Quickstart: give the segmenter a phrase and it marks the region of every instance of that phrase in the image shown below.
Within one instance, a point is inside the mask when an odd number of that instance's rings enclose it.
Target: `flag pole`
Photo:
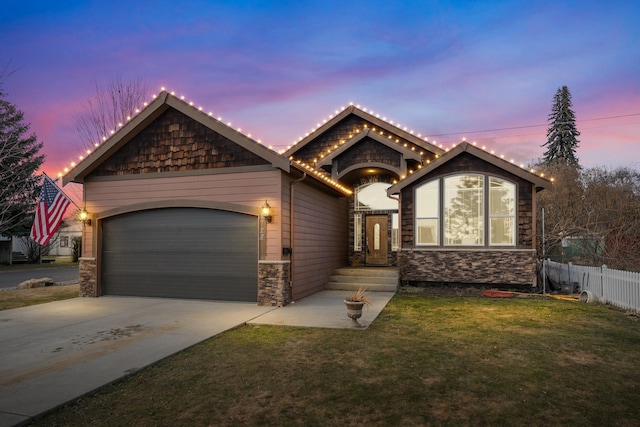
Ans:
[[[42,172],[42,174],[51,180],[54,185],[58,188],[60,192],[65,195],[74,206],[76,206],[76,208],[81,210],[82,208],[77,205],[62,189],[61,187],[56,184],[57,177],[55,180],[50,177],[44,172]]]

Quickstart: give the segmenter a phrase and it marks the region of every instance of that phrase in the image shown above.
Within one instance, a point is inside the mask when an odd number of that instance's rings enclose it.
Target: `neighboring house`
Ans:
[[[263,305],[283,305],[321,290],[335,269],[347,265],[393,266],[409,264],[403,270],[405,279],[416,281],[533,284],[535,261],[535,192],[550,187],[550,182],[464,142],[448,152],[353,105],[339,112],[281,155],[176,97],[164,92],[66,175],[64,181],[84,184],[85,205],[92,221],[84,226],[83,257],[80,261],[82,296],[97,296],[106,294],[255,301]],[[473,269],[465,274],[454,273],[469,255]],[[272,209],[267,216],[260,212],[267,204]],[[418,205],[414,212],[414,192]],[[459,187],[458,196],[450,192]]]
[[[73,252],[73,238],[77,237],[82,238],[82,225],[79,223],[68,225],[64,225],[68,223],[64,221],[44,249],[41,255],[54,257],[59,256],[71,256]],[[28,255],[34,249],[29,246],[36,244],[28,237],[21,237],[13,236],[12,243],[12,253]]]
[[[73,252],[73,239],[77,237],[82,238],[82,224],[77,223],[66,226],[61,226],[51,240],[51,243],[47,247],[45,255],[48,256],[72,256]]]

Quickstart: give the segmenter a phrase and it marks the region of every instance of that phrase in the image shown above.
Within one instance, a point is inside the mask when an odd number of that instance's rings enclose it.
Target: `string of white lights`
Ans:
[[[294,146],[305,138],[315,132],[322,126],[348,108],[352,106],[387,123],[395,128],[408,133],[430,144],[438,147],[448,152],[450,148],[445,147],[442,143],[438,145],[436,140],[429,141],[429,137],[424,136],[420,133],[416,134],[413,129],[408,128],[377,113],[358,104],[349,103],[349,107],[342,106],[320,122],[302,137],[293,143]],[[215,117],[211,111],[206,114],[201,106],[195,107],[193,101],[186,101],[184,95],[177,98],[186,103],[186,104],[211,117],[233,129],[231,121],[224,123],[221,116]],[[71,161],[69,166],[63,168],[63,172],[58,172],[58,177],[61,177],[75,167],[93,152],[88,148],[85,153],[78,156],[78,161]],[[98,148],[116,134],[126,123],[117,123],[117,129],[110,130],[109,135],[104,135],[101,142],[95,142],[93,147]],[[339,183],[333,180],[326,175],[319,172],[316,176],[334,186],[342,191],[351,191]],[[242,128],[238,127],[235,130],[256,143],[264,146],[260,139],[254,139],[251,134],[243,132]],[[394,138],[392,134],[385,135],[384,131],[372,127],[372,131],[379,132],[382,136],[386,136],[395,143],[401,144],[400,139]],[[128,116],[126,119],[128,123],[137,115],[151,104],[145,101],[141,109],[135,109],[135,116]],[[315,168],[291,157],[290,159],[305,168],[310,170]],[[340,145],[336,144],[319,155],[323,157],[339,147]],[[488,150],[484,145],[480,147],[485,151],[504,160],[504,155],[496,155],[494,150]],[[368,130],[366,125],[361,129],[357,129],[356,133]],[[265,147],[275,152],[272,144]],[[455,142],[450,145],[452,149],[460,142]],[[282,155],[286,150],[280,150],[276,152]],[[154,93],[152,97],[155,100],[159,95]],[[172,96],[177,97],[174,91],[169,92]],[[161,87],[161,93],[166,91],[165,87]],[[440,134],[438,135],[453,135],[458,133]],[[536,174],[537,172],[531,169],[529,173]],[[404,142],[403,146],[408,149],[408,144]],[[341,140],[339,144],[344,144],[346,140]],[[510,159],[510,163],[515,164],[514,159]],[[472,144],[477,147],[477,143],[473,140]],[[526,170],[524,164],[518,165]],[[293,147],[288,145],[287,150]],[[461,139],[466,142],[466,137]],[[411,148],[415,151],[415,145]],[[314,163],[317,163],[317,159],[314,159]],[[349,139],[354,136],[350,134]],[[414,173],[412,169],[409,173]],[[423,155],[422,150],[419,154]],[[435,158],[439,157],[436,153]],[[428,158],[427,162],[432,161]],[[541,178],[545,175],[540,174]]]

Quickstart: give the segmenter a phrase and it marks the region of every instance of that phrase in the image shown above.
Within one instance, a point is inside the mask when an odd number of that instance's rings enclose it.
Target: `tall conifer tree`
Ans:
[[[25,135],[29,129],[29,125],[23,122],[24,116],[22,111],[5,99],[5,94],[0,86],[0,235],[28,235],[33,219],[33,213],[39,197],[41,176],[35,174],[44,160],[44,155],[39,153],[43,144],[38,142],[35,134]]]
[[[542,146],[547,146],[547,150],[544,155],[544,164],[550,165],[556,162],[561,162],[568,165],[579,166],[576,154],[576,150],[579,144],[577,137],[581,133],[576,129],[575,120],[575,114],[572,108],[571,94],[566,86],[562,86],[555,94],[551,113],[548,118],[549,126],[547,133],[547,142]]]

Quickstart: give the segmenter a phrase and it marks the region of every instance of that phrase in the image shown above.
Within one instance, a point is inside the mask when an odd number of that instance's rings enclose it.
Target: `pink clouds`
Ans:
[[[555,90],[565,83],[572,92],[582,142],[577,155],[587,164],[622,163],[635,159],[640,132],[638,125],[621,120],[585,121],[581,120],[640,112],[640,57],[635,55],[640,3],[622,0],[614,7],[594,2],[549,2],[484,4],[470,1],[436,6],[427,2],[376,2],[363,5],[341,2],[339,10],[328,3],[291,6],[267,3],[249,5],[181,2],[132,3],[126,9],[99,2],[68,2],[56,8],[12,4],[0,20],[0,44],[18,71],[5,85],[12,101],[22,109],[39,139],[45,142],[46,170],[56,172],[81,154],[72,118],[95,91],[95,82],[103,84],[118,74],[126,79],[140,77],[156,93],[162,85],[247,130],[267,144],[285,147],[341,105],[358,102],[425,135],[448,134],[434,139],[450,145],[465,136],[525,163],[543,154],[547,120]],[[540,127],[460,134],[464,131],[510,128],[532,125]]]

